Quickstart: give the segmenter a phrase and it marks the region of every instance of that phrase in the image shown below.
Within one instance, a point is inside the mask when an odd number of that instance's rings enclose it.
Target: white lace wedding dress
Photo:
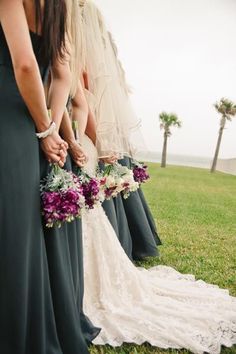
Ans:
[[[208,284],[200,280],[196,281],[193,275],[184,275],[169,267],[159,266],[147,270],[135,267],[128,258],[120,245],[116,235],[101,206],[97,206],[96,208],[85,213],[82,218],[84,250],[85,288],[84,305],[84,310],[95,325],[102,328],[100,335],[95,340],[93,344],[119,346],[124,342],[129,342],[140,344],[147,342],[154,346],[165,348],[185,348],[195,353],[220,353],[221,345],[230,346],[236,343],[236,298],[230,296],[227,290],[223,290],[213,285]],[[86,169],[93,174],[97,163],[97,156],[95,148],[89,139],[85,136],[84,145],[89,155],[89,162]]]

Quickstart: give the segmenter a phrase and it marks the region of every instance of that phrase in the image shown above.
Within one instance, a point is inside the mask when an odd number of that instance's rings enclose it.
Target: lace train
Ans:
[[[85,213],[82,220],[83,227],[85,287],[84,309],[95,325],[102,328],[100,335],[95,339],[94,344],[109,344],[113,346],[120,346],[123,342],[140,344],[147,342],[154,346],[165,348],[186,348],[197,354],[207,352],[213,354],[219,354],[222,345],[229,347],[236,343],[236,298],[230,296],[228,291],[200,280],[196,281],[193,275],[184,275],[169,267],[159,266],[147,270],[135,267],[125,254],[102,208],[99,206]],[[90,164],[87,169],[93,172],[96,154],[93,146],[86,138],[86,147],[90,154]]]

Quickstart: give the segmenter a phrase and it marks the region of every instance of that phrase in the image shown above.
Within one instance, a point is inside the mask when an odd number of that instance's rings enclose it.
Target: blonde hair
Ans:
[[[78,0],[67,0],[68,6],[68,26],[69,38],[68,38],[70,50],[70,65],[72,77],[72,81],[70,94],[73,98],[76,93],[80,76],[81,73],[84,67],[84,63],[83,54],[84,50],[82,26],[81,21],[81,17]]]

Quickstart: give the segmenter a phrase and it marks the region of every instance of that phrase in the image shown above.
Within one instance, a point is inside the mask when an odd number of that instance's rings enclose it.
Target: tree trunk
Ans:
[[[167,151],[167,143],[168,135],[165,131],[164,136],[164,140],[163,145],[162,156],[161,167],[164,168],[166,167]]]
[[[221,143],[224,127],[225,129],[226,118],[224,117],[222,117],[219,132],[217,143],[215,153],[212,164],[211,169],[211,173],[213,173],[217,170],[216,169],[218,158]]]

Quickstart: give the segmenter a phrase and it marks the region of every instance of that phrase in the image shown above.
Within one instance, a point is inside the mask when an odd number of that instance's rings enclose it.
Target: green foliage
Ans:
[[[228,99],[224,98],[223,97],[220,101],[215,103],[214,106],[218,113],[219,113],[223,116],[228,120],[231,120],[234,115],[235,117],[236,113],[236,104],[233,103],[233,102]]]
[[[149,164],[149,171],[151,175],[151,180],[143,188],[151,209],[156,220],[163,244],[160,248],[161,258],[151,258],[139,264],[146,267],[162,264],[172,266],[181,272],[195,274],[197,279],[202,279],[210,283],[216,284],[223,288],[228,288],[231,294],[236,296],[236,200],[235,192],[236,188],[236,177],[221,173],[211,174],[206,170],[194,168],[171,166],[167,169],[162,169],[156,164]],[[91,347],[91,354],[190,354],[185,350],[165,350],[145,345],[139,346],[126,344],[119,348],[103,347]],[[221,354],[236,354],[236,346],[229,349],[224,348]]]
[[[169,114],[165,112],[163,112],[159,115],[159,119],[161,123],[160,126],[161,129],[165,129],[164,130],[167,136],[170,136],[171,134],[170,128],[172,127],[176,127],[180,128],[182,126],[182,122],[181,122],[176,114],[172,113]]]

